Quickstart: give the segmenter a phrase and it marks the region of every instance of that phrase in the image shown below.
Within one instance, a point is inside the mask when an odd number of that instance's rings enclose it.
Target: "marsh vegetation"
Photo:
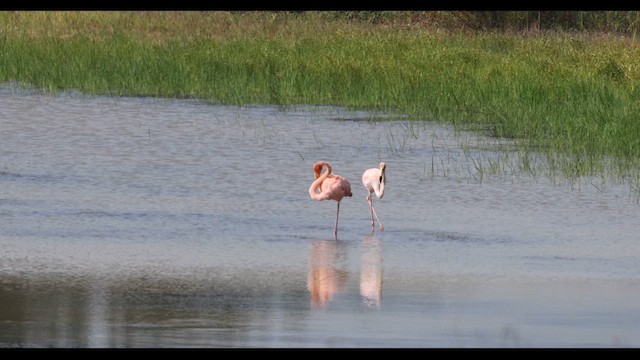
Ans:
[[[511,12],[502,13],[418,12],[5,12],[0,14],[0,80],[54,92],[64,90],[116,96],[148,96],[201,99],[216,104],[332,105],[384,114],[401,114],[411,120],[426,120],[453,123],[458,129],[469,129],[510,141],[524,152],[522,165],[526,168],[529,151],[541,152],[551,172],[559,171],[571,176],[610,174],[636,178],[640,157],[640,49],[636,37],[639,16],[634,12]]]

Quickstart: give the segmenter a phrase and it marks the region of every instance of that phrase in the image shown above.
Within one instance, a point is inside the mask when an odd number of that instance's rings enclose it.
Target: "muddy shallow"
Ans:
[[[467,154],[485,159],[495,156],[490,140],[428,122],[369,122],[370,114],[330,108],[298,108],[210,106],[193,101],[91,97],[78,95],[50,96],[4,88],[0,94],[0,347],[635,347],[640,346],[640,236],[638,229],[640,210],[625,187],[611,184],[602,192],[588,178],[574,182],[516,174],[479,178]],[[313,179],[312,164],[317,160],[331,161],[334,171],[350,180],[354,196],[341,202],[339,240],[332,239],[336,202],[310,200],[307,190]],[[369,211],[360,177],[364,169],[387,162],[387,185],[384,200],[373,199],[386,231],[371,234]]]

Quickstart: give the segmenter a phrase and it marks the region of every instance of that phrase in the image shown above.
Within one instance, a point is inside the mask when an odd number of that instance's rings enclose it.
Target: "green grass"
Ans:
[[[532,146],[548,152],[551,159],[562,153],[570,157],[570,162],[551,160],[581,175],[597,171],[604,160],[612,157],[621,173],[636,167],[640,157],[640,46],[633,37],[563,32],[558,33],[530,32],[523,33],[446,31],[432,27],[405,25],[397,18],[372,15],[358,21],[331,14],[192,12],[183,13],[73,12],[2,12],[0,21],[0,82],[12,81],[52,92],[71,89],[93,94],[197,98],[222,104],[332,105],[408,114],[411,119],[451,122],[461,127],[481,130],[495,136],[517,139],[520,145]]]

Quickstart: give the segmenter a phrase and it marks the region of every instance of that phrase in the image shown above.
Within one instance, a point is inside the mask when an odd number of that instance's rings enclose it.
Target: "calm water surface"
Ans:
[[[211,106],[192,101],[90,97],[75,95],[51,96],[1,88],[0,92],[0,347],[640,347],[640,208],[624,186],[609,185],[602,192],[592,178],[569,181],[517,174],[479,178],[473,161],[498,156],[491,141],[428,122],[414,124],[406,121],[370,122],[370,114],[330,108],[296,108]],[[350,179],[354,196],[341,202],[339,240],[332,239],[336,203],[311,201],[307,192],[313,179],[312,164],[318,160],[330,160],[335,172]],[[372,234],[361,173],[381,161],[388,163],[386,196],[373,202],[386,230]]]

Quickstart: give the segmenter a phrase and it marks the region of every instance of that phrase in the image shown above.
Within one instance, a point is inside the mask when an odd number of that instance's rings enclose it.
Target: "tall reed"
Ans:
[[[403,25],[394,18],[353,21],[337,15],[333,19],[326,13],[293,14],[289,13],[167,12],[0,12],[0,82],[14,81],[48,91],[77,90],[93,94],[200,98],[213,103],[294,105],[299,104],[334,105],[408,114],[411,119],[452,122],[459,126],[485,131],[494,136],[517,139],[519,144],[557,153],[570,154],[576,163],[594,164],[604,158],[612,157],[621,161],[620,169],[634,167],[640,155],[640,46],[630,37],[563,32],[557,33],[452,32]]]

